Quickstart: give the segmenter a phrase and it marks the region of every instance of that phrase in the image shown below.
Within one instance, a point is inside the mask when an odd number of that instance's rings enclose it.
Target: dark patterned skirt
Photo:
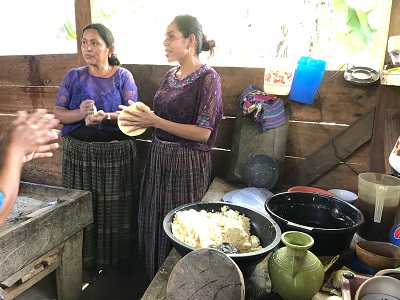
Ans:
[[[96,270],[126,267],[131,267],[130,265],[137,254],[137,218],[139,194],[139,188],[136,158],[136,143],[130,139],[112,142],[85,142],[66,136],[63,143],[62,168],[62,185],[67,188],[86,190],[92,192],[94,222],[84,229],[83,252],[83,270]]]
[[[163,229],[163,222],[164,218],[172,209],[184,204],[201,201],[208,189],[211,182],[211,172],[212,168],[211,153],[197,150],[181,146],[180,144],[163,141],[153,138],[150,148],[142,180],[139,207],[139,253],[145,260],[146,269],[151,280],[152,279],[168,255],[172,247]]]

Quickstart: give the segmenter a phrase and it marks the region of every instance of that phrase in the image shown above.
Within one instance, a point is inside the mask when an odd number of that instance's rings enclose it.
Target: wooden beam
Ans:
[[[292,170],[287,170],[287,174],[285,182],[289,182],[295,185],[308,185],[346,158],[362,145],[371,139],[375,109],[372,109],[353,124],[351,125],[344,131],[323,146],[313,154],[300,163],[297,167]]]
[[[385,146],[388,142],[387,139],[388,135],[385,133],[387,117],[391,111],[400,111],[400,87],[398,86],[381,85],[376,98],[376,111],[374,121],[373,132],[371,141],[369,162],[370,172],[385,173],[388,159],[385,155]]]
[[[86,65],[86,63],[83,58],[80,45],[82,29],[88,24],[92,23],[91,8],[91,0],[75,0],[75,20],[76,28],[77,42],[77,46],[79,65],[82,65],[80,66]]]

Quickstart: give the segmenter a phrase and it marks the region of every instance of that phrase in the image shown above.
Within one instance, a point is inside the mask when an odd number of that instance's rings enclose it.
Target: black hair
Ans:
[[[92,23],[85,26],[82,31],[82,36],[83,38],[83,33],[88,29],[92,29],[96,30],[105,43],[108,49],[109,48],[113,46],[115,41],[112,33],[111,30],[104,25],[100,23]],[[116,54],[112,53],[108,58],[108,63],[112,66],[118,66],[121,64]]]
[[[205,34],[203,33],[202,26],[199,21],[196,17],[189,15],[185,14],[183,15],[179,15],[175,17],[173,21],[175,22],[178,29],[183,34],[184,38],[189,38],[190,34],[194,34],[196,38],[196,54],[198,55],[204,51],[209,51],[211,57],[214,53],[214,48],[216,44],[212,39],[208,40]]]

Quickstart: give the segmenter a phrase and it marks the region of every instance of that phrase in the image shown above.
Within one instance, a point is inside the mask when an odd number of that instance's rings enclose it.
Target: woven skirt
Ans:
[[[177,143],[162,141],[154,137],[151,144],[142,180],[139,207],[139,253],[144,258],[146,269],[151,280],[152,279],[168,255],[172,247],[163,229],[163,222],[164,218],[172,209],[184,204],[201,201],[208,189],[211,182],[211,172],[212,168],[211,153],[184,147]]]
[[[98,270],[125,267],[129,267],[137,253],[138,233],[137,218],[139,194],[139,188],[136,158],[136,143],[130,139],[113,142],[85,142],[66,136],[63,142],[62,167],[62,185],[67,188],[86,190],[92,192],[94,222],[84,229],[83,252],[83,269]]]

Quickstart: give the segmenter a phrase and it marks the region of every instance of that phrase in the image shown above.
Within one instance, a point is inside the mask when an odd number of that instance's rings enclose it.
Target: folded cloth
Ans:
[[[274,95],[263,92],[261,88],[251,85],[245,89],[238,99],[239,109],[243,111],[243,115],[248,115],[253,114],[254,121],[261,123],[261,128],[263,132],[269,129],[275,128],[280,126],[284,124],[286,120],[285,115],[284,103],[282,99]]]

